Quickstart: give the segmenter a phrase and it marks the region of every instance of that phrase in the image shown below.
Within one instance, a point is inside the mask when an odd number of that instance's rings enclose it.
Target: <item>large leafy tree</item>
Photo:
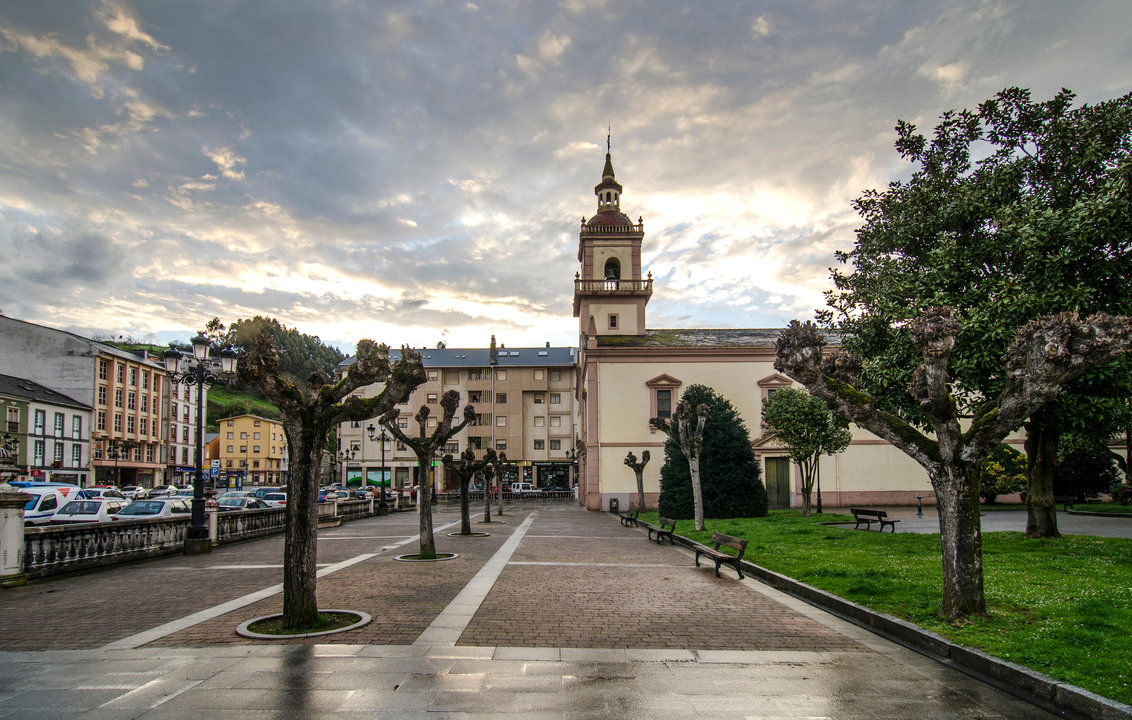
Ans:
[[[817,397],[793,388],[783,388],[773,392],[764,404],[762,414],[765,422],[789,448],[789,455],[802,469],[803,515],[810,515],[811,495],[818,476],[820,455],[832,455],[843,451],[849,444],[852,438],[846,422]]]
[[[1046,102],[1034,102],[1026,90],[1010,87],[972,110],[944,112],[930,140],[904,120],[896,125],[896,150],[913,165],[910,178],[864,194],[855,204],[864,221],[852,250],[837,255],[851,270],[833,272],[834,285],[821,321],[839,334],[845,348],[863,359],[858,383],[870,392],[880,407],[924,428],[931,423],[907,387],[922,359],[911,338],[908,321],[937,305],[954,308],[963,331],[956,338],[949,367],[957,402],[966,413],[1003,392],[1011,380],[1002,372],[1001,359],[1017,329],[1035,317],[1066,311],[1130,314],[1132,297],[1126,286],[1132,274],[1132,94],[1094,105],[1073,106],[1074,95],[1065,89]],[[1058,441],[1069,413],[1062,404],[1067,395],[1087,395],[1070,384],[1026,419],[1029,480],[1027,533],[1032,537],[1057,535],[1052,486]],[[1119,393],[1118,389],[1082,379],[1092,396]],[[1089,411],[1098,424],[1102,422],[1103,406]]]
[[[862,368],[861,359],[852,353],[824,354],[825,339],[814,324],[793,322],[778,339],[775,367],[802,384],[845,418],[893,444],[925,468],[937,497],[943,568],[943,612],[950,618],[986,614],[982,564],[978,471],[994,448],[1029,415],[1056,397],[1065,383],[1132,350],[1132,318],[1097,315],[1083,319],[1072,313],[1037,318],[1019,330],[1002,360],[1001,371],[1008,385],[995,400],[980,404],[964,430],[960,403],[950,375],[951,361],[961,327],[953,311],[937,307],[908,322],[911,341],[922,359],[906,389],[933,432],[929,436],[896,414],[883,409],[877,399],[855,386]]]
[[[241,355],[237,369],[239,379],[259,392],[279,409],[288,448],[289,467],[284,554],[283,625],[287,628],[312,627],[317,616],[316,584],[317,502],[322,455],[330,432],[341,422],[366,420],[386,412],[396,404],[407,401],[412,391],[427,379],[420,358],[412,349],[404,348],[398,361],[390,362],[388,347],[364,339],[357,344],[356,361],[340,380],[333,382],[327,373],[314,372],[301,383],[280,369],[278,346],[271,335],[265,333],[257,336]],[[373,383],[385,383],[378,396],[364,399],[352,393]]]
[[[760,478],[759,466],[754,457],[749,432],[739,413],[729,401],[709,387],[693,383],[686,389],[680,401],[688,410],[691,425],[695,424],[697,414],[690,409],[706,406],[706,419],[698,452],[702,491],[702,515],[696,529],[703,529],[702,518],[761,517],[767,514],[767,495]],[[658,506],[661,515],[676,519],[696,518],[690,464],[678,440],[670,436],[665,446],[665,463],[661,469],[661,490]]]

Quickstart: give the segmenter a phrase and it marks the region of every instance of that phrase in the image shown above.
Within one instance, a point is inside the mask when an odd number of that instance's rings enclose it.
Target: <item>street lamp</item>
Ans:
[[[568,474],[569,472],[569,484],[572,488],[574,484],[574,464],[577,454],[575,448],[571,448],[567,450],[565,454],[569,464]]]
[[[377,434],[375,426],[371,423],[367,428],[368,436],[371,441],[381,440],[381,466],[380,495],[379,508],[385,509],[386,505],[386,476],[385,457],[386,445],[391,439],[383,426],[380,435]]]
[[[190,386],[197,385],[197,418],[196,463],[190,528],[186,537],[185,550],[187,554],[210,553],[211,545],[205,520],[203,464],[204,420],[204,387],[228,384],[236,369],[236,352],[228,346],[219,351],[219,374],[214,372],[213,362],[209,359],[209,340],[201,334],[192,339],[193,361],[185,372],[178,372],[184,355],[172,346],[162,354],[165,367],[172,383],[182,383]]]
[[[343,470],[341,478],[341,482],[342,486],[348,488],[348,481],[347,477],[348,469],[348,463],[355,458],[357,454],[357,450],[353,449],[343,449],[338,452],[338,460],[343,466]]]

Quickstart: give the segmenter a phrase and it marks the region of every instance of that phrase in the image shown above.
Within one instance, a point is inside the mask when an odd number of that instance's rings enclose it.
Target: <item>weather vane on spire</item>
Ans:
[[[611,152],[611,124],[607,129],[607,153]]]

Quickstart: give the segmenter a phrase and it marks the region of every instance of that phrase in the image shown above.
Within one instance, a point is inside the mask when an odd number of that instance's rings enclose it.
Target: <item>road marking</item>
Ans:
[[[496,581],[538,514],[538,509],[531,512],[528,516],[500,548],[415,641],[412,645],[424,645],[454,647]]]
[[[280,583],[166,623],[142,632],[115,641],[103,646],[102,650],[130,649],[139,647],[180,631],[276,595],[283,591],[283,585]],[[376,556],[380,553],[365,553],[318,570],[315,577],[320,578]],[[419,535],[410,537],[392,546],[398,547],[418,539]],[[439,527],[434,530],[441,531],[459,524],[459,520]]]

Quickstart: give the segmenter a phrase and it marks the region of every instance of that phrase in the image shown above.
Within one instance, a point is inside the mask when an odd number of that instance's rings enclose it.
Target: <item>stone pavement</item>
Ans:
[[[397,562],[395,555],[416,551],[416,514],[404,513],[358,521],[319,533],[319,606],[366,611],[374,623],[346,633],[287,641],[254,641],[235,635],[237,624],[281,609],[281,537],[219,547],[210,556],[174,556],[33,583],[0,594],[0,718],[493,718],[914,718],[1051,718],[1055,716],[748,578],[739,582],[727,568],[718,579],[711,568],[695,568],[688,551],[647,541],[643,531],[621,527],[616,517],[567,504],[511,505],[503,523],[475,524],[487,537],[449,537],[458,527],[458,515],[442,510],[435,517],[438,550],[459,553],[456,559],[432,563]]]

